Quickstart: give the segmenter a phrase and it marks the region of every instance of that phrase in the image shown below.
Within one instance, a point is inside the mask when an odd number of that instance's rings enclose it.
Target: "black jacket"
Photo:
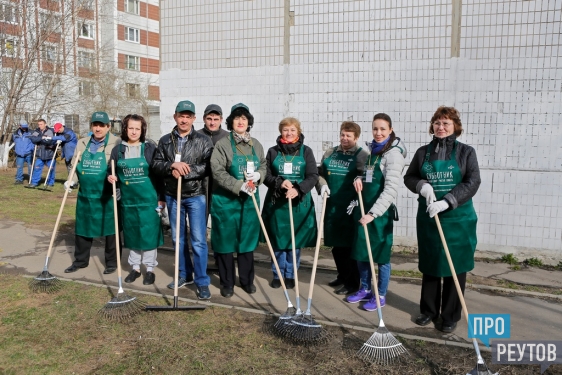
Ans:
[[[51,128],[47,127],[42,131],[38,128],[32,131],[29,139],[30,139],[33,144],[37,145],[36,158],[43,160],[52,160],[56,146],[56,141],[52,140],[46,140],[42,137],[49,137],[51,138],[55,136],[54,132]]]
[[[454,209],[470,200],[477,192],[481,182],[480,173],[475,148],[459,142],[457,144],[456,159],[462,174],[462,181],[443,197],[450,204],[450,209]],[[414,193],[418,194],[423,184],[429,182],[421,178],[421,168],[424,162],[428,144],[419,148],[416,152],[404,177],[404,182],[407,188]],[[456,136],[454,135],[441,139],[434,137],[431,143],[433,144],[433,151],[430,157],[430,161],[437,160],[450,160]]]
[[[209,137],[210,137],[213,144],[213,146],[221,139],[229,135],[231,133],[221,128],[218,129],[220,130],[215,131],[211,131],[204,126],[203,128],[196,131]]]
[[[110,160],[108,163],[107,176],[111,175],[111,160],[115,161],[116,166],[119,159],[125,159],[126,145],[121,143],[112,149]],[[156,177],[151,167],[149,171],[149,176],[156,190],[158,197],[159,201],[165,201],[165,187],[163,179]],[[156,144],[147,141],[145,143],[144,156],[150,166],[152,162],[156,153],[157,148]]]
[[[191,171],[188,175],[183,176],[181,194],[181,198],[183,199],[199,195],[205,195],[205,190],[203,181],[205,177],[210,175],[210,159],[213,149],[213,145],[211,139],[205,135],[196,131],[193,127],[182,150],[181,157],[182,162],[189,164]],[[178,144],[178,135],[176,131],[177,127],[174,127],[171,133],[167,134],[160,138],[157,150],[153,160],[151,166],[156,175],[163,177],[165,185],[165,194],[174,197],[177,195],[177,179],[173,177],[171,167],[175,160],[176,148]]]
[[[269,148],[266,158],[267,174],[264,183],[269,189],[274,189],[273,193],[275,197],[285,196],[285,190],[280,187],[285,179],[272,171],[272,164],[279,152],[289,155],[295,155],[300,156],[300,149],[304,141],[304,135],[301,133],[299,141],[293,144],[284,144],[280,142],[281,136],[277,137],[277,145]],[[304,156],[306,167],[304,180],[298,184],[294,181],[291,181],[299,194],[299,201],[314,188],[319,178],[318,169],[313,152],[306,144],[304,147]]]

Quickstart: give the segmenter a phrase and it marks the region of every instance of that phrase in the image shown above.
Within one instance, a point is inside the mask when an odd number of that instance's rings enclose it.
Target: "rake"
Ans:
[[[302,315],[297,315],[292,319],[289,331],[288,336],[298,342],[311,343],[321,342],[327,338],[327,333],[320,324],[315,321],[311,313],[312,298],[318,260],[321,238],[320,234],[323,227],[324,218],[327,198],[327,195],[324,195],[321,216],[314,257],[307,304],[307,310]]]
[[[444,250],[452,275],[457,292],[461,303],[462,309],[468,324],[470,328],[469,316],[465,301],[455,270],[446,241],[440,222],[438,215],[436,213],[435,219]],[[480,351],[476,338],[472,338],[474,348],[477,355],[477,364],[475,368],[470,371],[467,375],[499,375],[499,372],[493,373],[490,371],[482,357]]]
[[[25,187],[27,187],[31,184],[34,167],[36,158],[37,145],[34,146],[33,158],[31,167],[31,171],[29,177],[28,185]]]
[[[116,248],[118,283],[118,290],[117,295],[110,300],[106,305],[99,310],[99,314],[110,320],[119,321],[124,321],[133,317],[144,310],[145,304],[135,297],[127,295],[122,288],[122,273],[120,261],[120,247],[119,236],[118,213],[117,203],[116,184],[112,182],[113,194],[114,220],[115,226]],[[112,176],[115,176],[115,165],[114,160],[111,160],[111,166]]]
[[[281,314],[278,320],[274,325],[274,327],[280,335],[284,331],[286,326],[291,323],[289,322],[295,314],[295,309],[291,302],[283,277],[280,277],[279,279],[283,289],[284,294],[288,304],[287,309],[283,314]],[[255,198],[254,194],[249,194],[252,198],[255,209],[265,238],[267,243],[270,254],[278,275],[282,276],[281,275],[280,269],[276,258],[268,235],[260,213],[259,207]]]
[[[59,146],[59,143],[57,143],[56,146],[53,156],[49,165],[48,171],[43,187],[38,189],[39,190],[47,191],[51,192],[52,190],[47,188],[47,185],[51,170],[53,166],[53,163],[56,163],[56,157]]]
[[[375,294],[379,319],[379,327],[370,338],[366,341],[356,355],[362,359],[369,362],[385,365],[391,363],[394,359],[403,354],[407,353],[406,348],[389,332],[384,323],[382,313],[382,309],[380,305],[380,301],[377,284],[377,277],[374,265],[367,226],[363,224],[372,276],[372,288]],[[365,216],[363,201],[361,192],[359,190],[358,194],[361,212],[361,216]]]
[[[60,207],[51,238],[45,262],[43,270],[39,275],[30,281],[29,288],[34,292],[43,292],[50,293],[59,290],[62,286],[62,282],[50,273],[48,269],[49,262],[60,221],[65,204],[69,191],[65,189],[62,202]],[[72,168],[69,176],[68,181],[72,181],[76,168],[76,163]],[[81,156],[79,150],[77,153],[77,157]]]
[[[206,306],[201,305],[179,306],[178,302],[179,300],[178,293],[179,263],[180,229],[181,205],[181,189],[182,175],[178,179],[177,193],[176,198],[176,213],[175,258],[174,281],[174,288],[173,305],[161,306],[154,305],[152,306],[146,306],[146,311],[178,311],[201,310],[205,310]]]

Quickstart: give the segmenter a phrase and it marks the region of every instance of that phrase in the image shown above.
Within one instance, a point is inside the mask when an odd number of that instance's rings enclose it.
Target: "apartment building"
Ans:
[[[159,139],[159,10],[158,1],[120,0],[0,0],[0,114],[2,121],[2,131],[6,132],[22,118],[31,122],[41,117],[52,123],[59,121],[85,135],[88,130],[89,114],[96,110],[106,110],[111,117],[115,132],[119,132],[122,118],[129,113],[143,114],[149,122],[149,137]]]

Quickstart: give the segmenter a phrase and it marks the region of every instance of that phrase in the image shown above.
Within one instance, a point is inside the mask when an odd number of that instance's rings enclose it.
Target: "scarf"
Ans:
[[[291,142],[283,139],[284,138],[280,138],[280,142],[283,144],[293,144],[298,142],[300,138],[301,137],[297,137],[294,141]]]
[[[384,147],[388,142],[390,140],[390,136],[382,142],[380,143],[377,142],[373,139],[370,146],[372,156],[373,155],[378,154]]]
[[[245,133],[241,135],[233,131],[232,133],[234,137],[235,142],[238,143],[242,142],[249,143],[250,143],[251,139],[251,137],[250,133],[246,131]]]

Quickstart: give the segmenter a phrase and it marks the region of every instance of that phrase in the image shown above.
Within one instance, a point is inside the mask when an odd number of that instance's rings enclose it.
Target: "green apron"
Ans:
[[[237,196],[218,185],[212,193],[211,212],[212,225],[211,240],[213,251],[220,254],[236,253],[245,253],[254,251],[259,244],[260,226],[259,219],[251,197],[244,192]],[[253,161],[255,170],[259,169],[260,161],[252,146],[252,155],[247,156],[237,151],[233,137],[231,134],[230,137],[233,153],[233,159],[228,173],[238,180],[244,180],[244,172],[247,166],[247,161]],[[259,188],[254,193],[259,206]]]
[[[108,145],[109,133],[106,137],[104,145],[104,151],[99,151],[94,154],[90,153],[90,148],[91,138],[88,143],[79,163],[76,169],[80,185],[77,197],[75,234],[80,236],[91,238],[113,235],[115,234],[114,213],[112,190],[109,184],[106,183],[107,163],[105,155],[105,149]]]
[[[386,264],[390,262],[390,258],[393,241],[393,232],[394,206],[392,203],[388,210],[381,216],[376,218],[367,225],[372,255],[374,263]],[[373,162],[370,155],[365,167],[362,178],[363,186],[362,194],[365,210],[370,209],[375,203],[384,190],[385,179],[380,166],[382,158],[378,154]],[[361,218],[361,209],[355,209],[353,217],[355,225],[354,232],[354,243],[352,251],[351,258],[363,262],[369,262],[368,251],[366,243],[365,232],[363,226],[358,222]],[[370,169],[372,172],[372,182],[367,182],[367,174]]]
[[[140,157],[136,158],[122,159],[118,159],[117,164],[116,173],[120,183],[121,195],[120,206],[123,225],[124,246],[133,250],[151,250],[155,249],[163,244],[163,234],[160,217],[155,209],[158,204],[158,194],[149,176],[149,164],[144,156],[145,143],[141,143]]]
[[[439,213],[439,217],[455,269],[457,274],[468,272],[474,268],[474,255],[477,241],[476,234],[477,217],[471,200],[453,210]],[[419,257],[419,269],[422,273],[438,277],[447,277],[452,276],[444,251],[435,220],[429,217],[425,198],[420,195],[418,199],[419,205],[416,219]],[[427,148],[427,152],[421,170],[421,177],[427,180],[432,185],[437,200],[440,200],[457,185],[463,181],[461,171],[456,161],[456,151],[458,142],[455,141],[450,160],[439,160],[429,161],[433,147],[431,143]]]
[[[323,175],[331,192],[326,204],[326,210],[324,220],[324,245],[332,247],[348,247],[353,243],[355,222],[352,217],[346,213],[349,202],[357,197],[353,184],[354,179],[357,175],[357,156],[363,148],[359,148],[353,155],[346,155],[341,152],[337,152],[337,147],[335,147],[332,154],[322,162]]]
[[[268,189],[265,199],[262,217],[273,248],[280,250],[284,250],[292,248],[288,199],[284,196],[276,198],[273,197],[273,189]],[[317,228],[315,209],[310,191],[298,205],[293,198],[293,207],[292,207],[296,249],[297,248],[316,246]],[[280,176],[294,183],[300,183],[305,179],[306,163],[304,157],[304,144],[300,149],[299,155],[285,157],[280,151],[272,163],[272,174]],[[292,173],[284,173],[284,165],[286,161],[292,163]]]

